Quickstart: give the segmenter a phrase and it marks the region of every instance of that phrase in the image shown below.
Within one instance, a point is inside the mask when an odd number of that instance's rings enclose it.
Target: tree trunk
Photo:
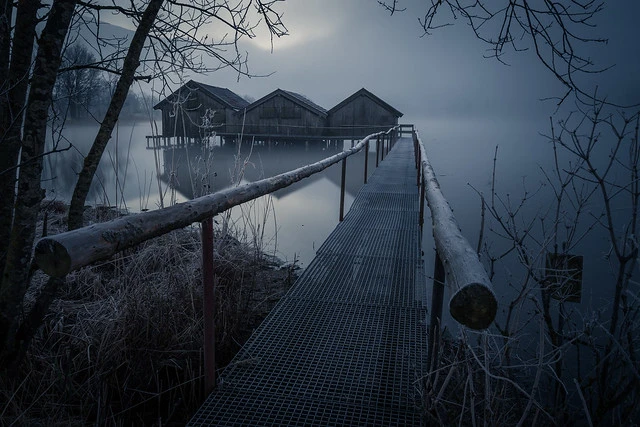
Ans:
[[[6,92],[8,89],[6,83],[8,75],[10,55],[11,28],[13,9],[13,2],[10,0],[0,0],[0,83],[0,94],[2,100],[4,101]]]
[[[109,141],[135,76],[135,72],[140,64],[140,56],[146,40],[154,22],[163,4],[163,0],[151,0],[144,12],[130,45],[123,65],[123,69],[110,103],[97,135],[88,154],[85,158],[83,168],[79,175],[70,204],[68,226],[70,230],[82,227],[84,206],[94,175],[104,151]]]
[[[63,45],[69,28],[77,0],[55,0],[52,5],[47,22],[41,34],[25,112],[24,133],[20,160],[21,164],[18,182],[18,190],[15,203],[15,218],[12,230],[0,288],[0,345],[4,346],[2,355],[4,360],[16,350],[15,334],[18,326],[18,319],[22,309],[23,299],[27,289],[31,255],[40,203],[43,197],[41,186],[42,156],[44,151],[48,112],[51,104],[53,89],[60,64]]]
[[[10,34],[1,34],[0,60],[3,64],[2,72],[6,73],[2,81],[0,112],[0,265],[4,265],[13,219],[13,207],[15,199],[16,169],[20,151],[22,122],[24,105],[29,83],[29,74],[34,44],[38,10],[40,6],[40,1],[20,2],[17,12],[12,47],[10,48]],[[2,5],[10,10],[4,15],[10,20],[12,16],[11,1],[7,1],[8,5]],[[19,54],[14,54],[9,61],[9,50]],[[0,26],[4,25],[3,21]]]

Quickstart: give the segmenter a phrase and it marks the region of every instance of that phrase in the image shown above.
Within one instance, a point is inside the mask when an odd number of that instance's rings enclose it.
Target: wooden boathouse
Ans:
[[[154,140],[154,147],[200,141],[213,135],[220,137],[225,141],[236,141],[241,133],[244,137],[264,142],[271,141],[356,140],[368,135],[397,125],[402,113],[365,88],[359,90],[328,110],[317,104],[302,94],[279,88],[252,103],[247,101],[229,89],[212,86],[191,80],[153,107],[162,111],[162,136],[147,136],[147,147]]]
[[[213,132],[220,134],[233,132],[233,126],[237,120],[237,113],[248,106],[250,103],[229,89],[213,86],[191,80],[163,100],[156,104],[153,108],[162,112],[162,137],[169,138],[174,137],[199,141]]]
[[[240,124],[235,133],[239,134],[242,130],[245,135],[252,135],[264,138],[269,138],[273,136],[291,138],[322,137],[327,117],[327,110],[312,101],[301,94],[281,89],[276,90],[247,106],[245,110],[236,113],[236,122]]]
[[[362,88],[344,100],[339,103],[328,111],[327,136],[350,137],[354,139],[359,139],[373,133],[385,130],[398,125],[398,119],[404,115],[399,111],[366,89]]]

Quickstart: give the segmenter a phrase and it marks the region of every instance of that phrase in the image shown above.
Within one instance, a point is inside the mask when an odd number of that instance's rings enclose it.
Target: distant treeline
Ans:
[[[72,119],[102,118],[107,110],[117,79],[98,68],[98,61],[85,45],[76,43],[66,49],[55,86],[53,100],[53,108],[56,115]],[[141,95],[130,91],[123,108],[121,117],[143,113],[145,110]]]

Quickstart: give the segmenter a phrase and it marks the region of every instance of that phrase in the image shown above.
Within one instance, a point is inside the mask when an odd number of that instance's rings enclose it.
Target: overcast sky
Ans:
[[[275,40],[272,53],[268,37],[263,35],[244,43],[242,47],[248,51],[250,71],[256,74],[275,73],[267,78],[241,78],[238,83],[233,72],[222,71],[206,75],[185,75],[185,79],[191,78],[213,85],[227,87],[242,95],[259,98],[277,88],[300,92],[327,109],[364,86],[406,114],[402,121],[409,122],[425,117],[498,115],[505,117],[514,115],[541,114],[547,116],[554,108],[554,103],[540,103],[539,98],[560,95],[563,89],[530,52],[507,55],[508,67],[485,57],[486,46],[474,38],[469,27],[461,20],[424,38],[417,17],[423,16],[428,0],[400,0],[399,4],[408,10],[391,16],[373,0],[289,0],[279,6],[290,35]],[[615,65],[614,69],[603,74],[589,77],[588,87],[599,85],[601,93],[606,92],[622,102],[638,102],[640,98],[640,42],[640,2],[633,0],[607,1],[604,12],[599,16],[594,34],[609,39],[608,45],[592,45],[587,53],[603,66]]]

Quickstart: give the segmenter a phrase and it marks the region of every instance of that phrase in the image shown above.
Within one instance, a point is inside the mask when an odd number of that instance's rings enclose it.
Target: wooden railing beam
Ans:
[[[446,199],[442,193],[434,171],[430,164],[423,144],[417,132],[413,132],[420,150],[421,167],[427,202],[431,212],[434,238],[437,252],[443,263],[446,274],[446,282],[451,288],[452,297],[448,306],[452,317],[460,323],[472,329],[486,329],[494,321],[497,310],[497,301],[489,278],[475,251],[461,233],[460,228]]]
[[[321,171],[362,150],[368,140],[384,133],[380,132],[365,137],[354,147],[310,165],[244,185],[224,190],[186,202],[162,209],[130,215],[107,222],[96,224],[38,240],[35,250],[35,259],[39,268],[52,277],[62,277],[70,272],[95,262],[106,259],[118,252],[137,245],[147,240],[210,218],[233,207],[288,186]]]

